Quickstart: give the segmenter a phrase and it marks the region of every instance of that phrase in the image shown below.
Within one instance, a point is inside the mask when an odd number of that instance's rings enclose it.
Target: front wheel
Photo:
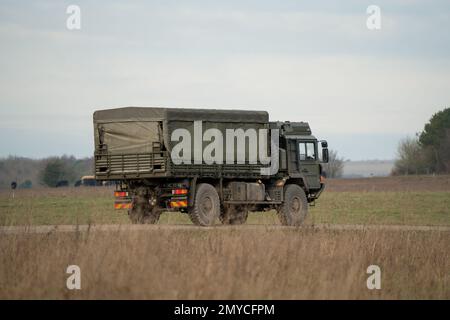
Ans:
[[[308,204],[305,192],[300,186],[292,184],[285,187],[284,196],[284,201],[277,211],[280,221],[282,225],[293,226],[299,226],[303,223],[306,218],[308,211]]]
[[[202,183],[197,185],[195,197],[193,206],[188,210],[189,216],[192,222],[196,225],[205,226],[209,226],[214,225],[215,221],[220,215],[220,200],[218,194],[216,190],[212,185],[206,183]]]

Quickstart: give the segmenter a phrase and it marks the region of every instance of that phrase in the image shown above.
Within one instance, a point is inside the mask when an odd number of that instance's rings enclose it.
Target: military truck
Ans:
[[[246,222],[249,211],[261,212],[275,209],[283,225],[298,226],[304,222],[308,212],[308,206],[313,205],[324,189],[324,174],[321,163],[328,162],[328,142],[317,140],[312,134],[309,124],[305,122],[279,122],[269,121],[268,112],[262,111],[223,110],[170,108],[126,107],[114,109],[96,111],[93,116],[95,137],[95,179],[101,181],[117,181],[114,205],[116,209],[128,209],[128,215],[133,223],[157,223],[162,212],[177,211],[188,214],[194,225],[209,226],[220,222],[224,224],[242,224]]]

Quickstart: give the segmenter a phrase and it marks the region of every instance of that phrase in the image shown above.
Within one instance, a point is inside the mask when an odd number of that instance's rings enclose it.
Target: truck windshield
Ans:
[[[300,142],[299,145],[299,155],[300,161],[316,160],[315,143],[313,142]]]

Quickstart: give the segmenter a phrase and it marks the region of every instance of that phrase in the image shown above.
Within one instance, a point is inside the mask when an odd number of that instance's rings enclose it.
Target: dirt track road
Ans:
[[[0,226],[0,235],[11,234],[25,234],[71,232],[86,232],[107,231],[111,232],[118,231],[143,231],[178,230],[199,230],[203,231],[212,230],[240,229],[255,230],[312,230],[345,230],[350,231],[373,230],[408,231],[435,231],[450,232],[450,226],[417,226],[395,225],[355,225],[333,224],[335,225],[321,224],[311,225],[298,228],[296,227],[289,227],[277,225],[252,225],[230,226],[224,226],[220,225],[212,227],[202,227],[190,225],[141,225],[119,224],[113,225],[51,225],[29,226]]]

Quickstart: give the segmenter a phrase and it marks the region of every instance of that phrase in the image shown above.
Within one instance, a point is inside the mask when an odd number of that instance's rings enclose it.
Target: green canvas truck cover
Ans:
[[[253,127],[260,128],[269,122],[268,112],[262,111],[224,110],[204,109],[163,108],[149,107],[126,107],[122,108],[95,111],[93,116],[95,132],[95,143],[96,151],[100,144],[107,145],[107,149],[108,153],[116,154],[143,153],[151,152],[153,142],[163,142],[168,150],[172,149],[168,142],[171,130],[178,128],[190,128],[194,121],[202,120],[207,128],[214,127],[221,129],[227,127],[240,127],[244,128]]]
[[[198,109],[176,108],[142,107],[125,107],[123,108],[100,110],[94,112],[94,123],[116,122],[127,121],[146,121],[179,120],[192,121],[197,120],[221,122],[237,122],[260,123],[267,123],[269,119],[267,111],[232,110],[216,109]]]

